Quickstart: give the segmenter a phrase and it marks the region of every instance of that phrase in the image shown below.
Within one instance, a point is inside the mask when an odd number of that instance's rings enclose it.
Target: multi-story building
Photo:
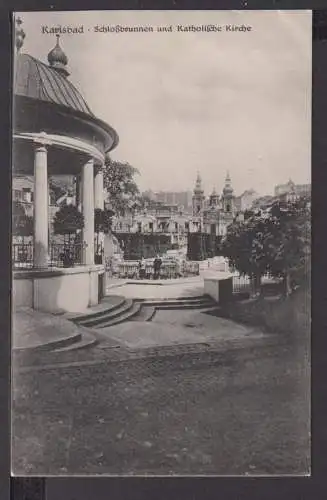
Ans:
[[[255,200],[259,198],[259,194],[254,190],[252,189],[248,189],[250,190],[246,190],[239,196],[235,197],[234,203],[235,205],[235,209],[239,212],[244,212],[251,209]]]
[[[274,193],[276,197],[280,197],[286,195],[290,195],[294,197],[306,196],[310,195],[311,191],[311,184],[295,184],[290,178],[289,181],[285,184],[276,185],[275,188]]]
[[[186,211],[191,208],[192,204],[192,192],[190,191],[173,192],[169,191],[161,191],[155,192],[151,190],[147,190],[142,194],[150,199],[150,200],[161,203],[165,205],[175,205],[182,206]]]

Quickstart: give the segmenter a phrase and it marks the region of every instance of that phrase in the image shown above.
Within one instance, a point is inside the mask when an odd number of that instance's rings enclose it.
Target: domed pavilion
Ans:
[[[83,97],[69,79],[68,59],[60,45],[59,34],[54,48],[48,53],[48,64],[21,52],[25,35],[20,25],[21,21],[17,19],[16,40],[16,50],[14,65],[13,160],[13,175],[33,176],[34,180],[34,206],[33,265],[31,269],[14,271],[14,300],[18,306],[23,305],[46,311],[66,310],[76,311],[98,303],[104,288],[104,265],[95,264],[94,231],[94,212],[96,208],[104,209],[103,170],[105,154],[113,150],[118,144],[118,135],[112,127],[94,115]],[[84,227],[82,231],[82,240],[84,247],[81,263],[60,269],[49,265],[49,195],[48,178],[57,175],[75,175],[76,183],[77,205],[82,211],[84,218]]]

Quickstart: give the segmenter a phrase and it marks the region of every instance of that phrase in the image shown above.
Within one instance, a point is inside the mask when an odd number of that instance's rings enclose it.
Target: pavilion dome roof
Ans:
[[[85,100],[73,84],[67,79],[65,74],[55,68],[47,65],[27,54],[18,54],[15,78],[15,84],[14,93],[17,95],[52,103],[67,107],[73,110],[84,113],[94,118],[95,116],[90,109]]]

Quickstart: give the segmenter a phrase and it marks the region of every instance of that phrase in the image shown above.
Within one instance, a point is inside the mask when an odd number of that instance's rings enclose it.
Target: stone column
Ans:
[[[94,160],[90,159],[82,168],[82,206],[84,218],[83,240],[86,245],[84,253],[84,264],[89,265],[94,264],[94,176],[93,172],[94,166]]]
[[[81,211],[82,211],[82,189],[81,174],[77,174],[76,177],[76,184],[75,188],[76,192],[76,208]]]
[[[43,145],[37,145],[35,150],[34,165],[34,261],[33,263],[35,268],[48,268],[48,263],[48,191],[47,157],[47,148]]]
[[[95,209],[99,209],[104,210],[104,186],[103,173],[103,169],[102,165],[97,165],[94,170],[95,170],[94,175],[95,173],[94,182],[94,199]],[[102,263],[104,263],[104,232],[100,232],[97,236],[96,246],[98,244],[97,252],[102,250]]]
[[[104,185],[103,174],[103,170],[102,166],[97,166],[95,167],[94,188],[94,200],[95,208],[99,209],[104,210]]]

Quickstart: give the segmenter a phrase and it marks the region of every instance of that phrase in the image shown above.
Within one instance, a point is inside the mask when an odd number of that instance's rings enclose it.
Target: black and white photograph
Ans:
[[[13,16],[12,202],[11,471],[14,476],[311,476],[311,350],[311,207],[312,11],[124,11],[77,11],[15,12]]]

